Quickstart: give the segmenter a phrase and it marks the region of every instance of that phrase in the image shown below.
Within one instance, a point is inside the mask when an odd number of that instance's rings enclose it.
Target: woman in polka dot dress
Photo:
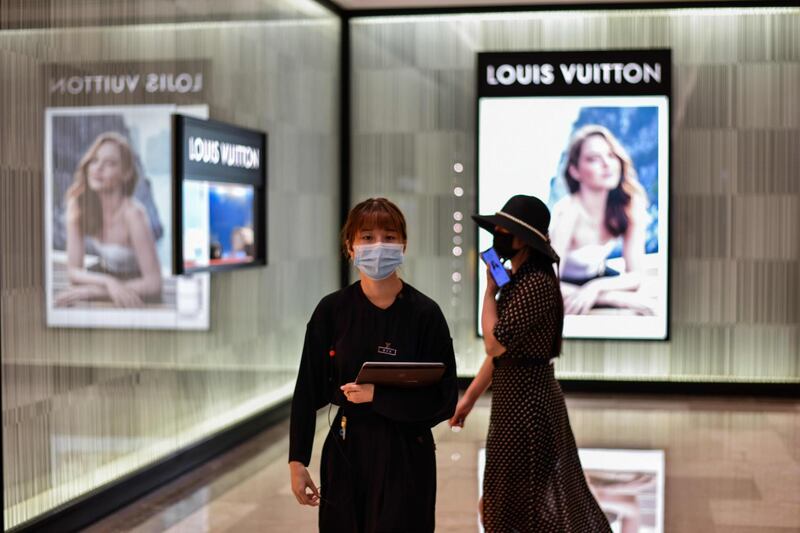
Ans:
[[[481,320],[487,357],[478,373],[458,404],[450,425],[462,425],[478,397],[492,384],[492,404],[487,442],[482,507],[482,520],[487,533],[539,532],[570,533],[610,532],[610,526],[588,487],[581,466],[562,391],[554,375],[553,361],[560,353],[564,310],[553,262],[559,261],[547,238],[550,214],[545,204],[535,197],[518,195],[511,198],[499,212],[490,216],[473,216],[476,222],[494,235],[494,247],[500,257],[511,260],[511,280],[500,292],[489,271]]]

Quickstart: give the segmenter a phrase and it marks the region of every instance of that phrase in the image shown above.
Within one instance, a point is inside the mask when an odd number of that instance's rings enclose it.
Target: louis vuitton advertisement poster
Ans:
[[[145,105],[105,107],[101,106],[47,108],[45,116],[45,242],[47,325],[53,327],[175,329],[209,329],[210,284],[208,274],[172,277],[172,166],[171,117],[174,112],[206,118],[208,106]]]
[[[547,204],[551,214],[548,238],[560,258],[559,271],[565,313],[564,338],[664,340],[668,338],[668,301],[670,74],[670,50],[484,53],[478,55],[478,213],[487,214],[498,212],[509,198],[518,194],[536,196]],[[479,234],[480,252],[492,246],[492,236],[483,230]],[[479,276],[478,296],[484,294],[485,276]],[[479,318],[483,301],[479,298],[477,314]]]

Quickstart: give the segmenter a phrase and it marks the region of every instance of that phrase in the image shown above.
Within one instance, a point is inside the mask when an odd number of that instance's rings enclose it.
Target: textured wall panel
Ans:
[[[730,197],[718,195],[678,195],[674,189],[671,203],[673,231],[680,232],[678,237],[674,232],[671,241],[671,250],[673,259],[694,258],[700,257],[707,258],[727,257],[730,252],[731,219],[730,208]]]
[[[672,191],[679,191],[684,195],[728,195],[735,191],[737,171],[737,154],[741,153],[738,148],[736,132],[728,129],[698,129],[686,129],[679,137],[673,139],[672,176]]]
[[[735,324],[737,317],[737,303],[739,301],[737,289],[741,286],[737,283],[737,264],[723,259],[707,259],[696,258],[680,260],[674,259],[672,263],[672,294],[682,294],[681,298],[672,298],[672,324],[677,325],[690,325],[694,324],[717,325]]]
[[[786,194],[797,195],[800,191],[800,180],[797,173],[800,168],[800,127],[791,129],[782,129],[742,130],[737,135],[736,149],[737,173],[736,193],[744,194]]]
[[[731,213],[732,223],[732,252],[735,258],[760,260],[779,259],[797,262],[800,249],[800,195],[738,195],[733,197]]]

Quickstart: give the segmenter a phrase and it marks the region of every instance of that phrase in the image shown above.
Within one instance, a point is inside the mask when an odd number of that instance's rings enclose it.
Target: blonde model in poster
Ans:
[[[598,125],[587,125],[575,132],[568,148],[564,176],[570,193],[554,206],[550,233],[553,248],[562,259],[560,266],[561,286],[566,315],[587,314],[596,306],[626,309],[633,313],[647,315],[653,314],[655,299],[639,292],[644,277],[646,232],[648,219],[646,194],[639,182],[631,159],[620,143],[608,129]],[[608,267],[605,260],[621,238],[624,272],[618,272]]]
[[[98,136],[79,162],[72,184],[66,193],[67,261],[70,286],[56,295],[56,306],[72,306],[85,301],[106,301],[117,307],[133,308],[140,307],[146,302],[160,301],[162,286],[162,277],[153,234],[146,209],[132,196],[138,179],[134,155],[126,139],[116,132],[105,132]],[[87,254],[97,256],[98,262],[90,268],[85,267]]]

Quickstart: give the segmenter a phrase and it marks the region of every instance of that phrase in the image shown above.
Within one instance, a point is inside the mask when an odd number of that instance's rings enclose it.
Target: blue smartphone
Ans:
[[[481,258],[489,267],[492,276],[498,287],[502,287],[510,282],[510,278],[499,257],[494,248],[492,247],[480,254]]]

